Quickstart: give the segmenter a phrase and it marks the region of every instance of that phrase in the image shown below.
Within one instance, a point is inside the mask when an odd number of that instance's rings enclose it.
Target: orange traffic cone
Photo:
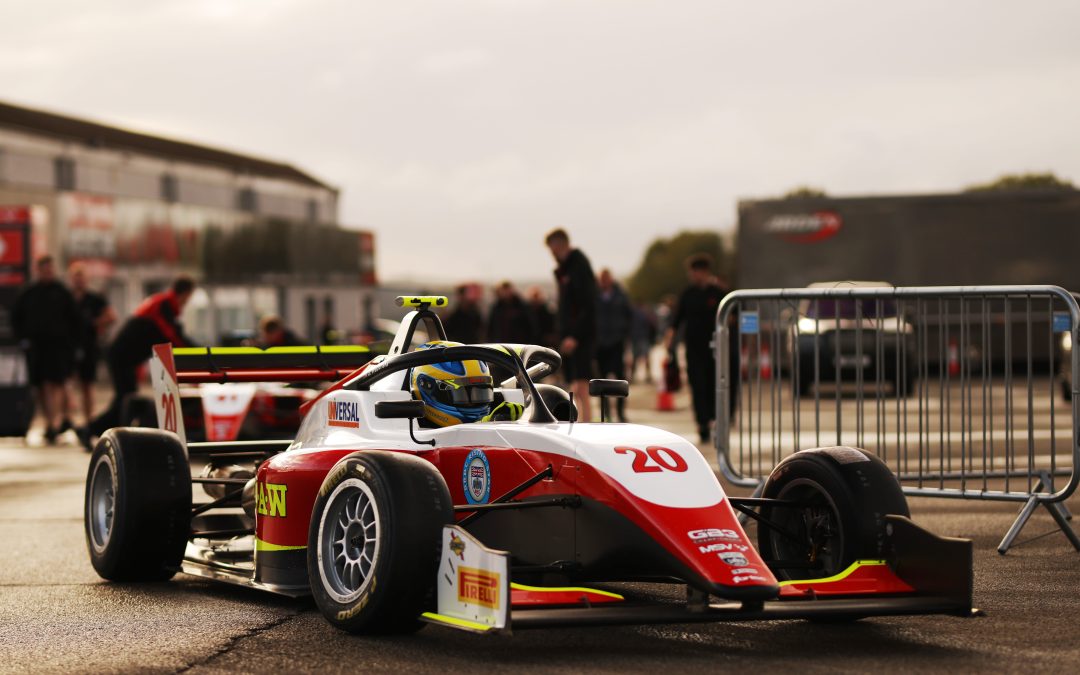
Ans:
[[[947,351],[947,362],[948,374],[951,376],[956,376],[960,374],[959,350],[957,342],[955,338],[951,338],[949,341]]]
[[[659,382],[657,388],[657,396],[656,409],[659,411],[672,411],[675,409],[674,396],[674,390],[678,389],[681,384],[677,363],[670,357],[664,361],[663,368],[663,377],[659,378]]]
[[[761,380],[767,380],[771,379],[772,371],[770,351],[767,343],[760,346],[759,357],[759,369]]]

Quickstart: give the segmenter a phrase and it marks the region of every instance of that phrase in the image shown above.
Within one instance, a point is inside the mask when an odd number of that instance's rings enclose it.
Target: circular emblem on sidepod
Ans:
[[[465,497],[469,504],[484,504],[489,501],[491,478],[489,461],[485,454],[480,448],[472,450],[466,458],[463,469],[462,478]]]

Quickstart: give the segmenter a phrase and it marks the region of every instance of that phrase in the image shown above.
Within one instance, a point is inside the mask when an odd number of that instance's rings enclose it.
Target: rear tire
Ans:
[[[886,540],[885,516],[891,514],[910,516],[907,503],[898,482],[886,465],[875,456],[861,449],[842,447],[829,447],[801,451],[782,460],[767,479],[762,494],[763,498],[791,500],[803,503],[803,507],[763,506],[760,514],[800,541],[794,541],[759,523],[758,538],[760,554],[768,561],[808,565],[808,568],[771,566],[778,579],[808,579],[829,577],[841,572],[858,559],[882,559]]]
[[[420,613],[434,608],[436,576],[441,552],[442,527],[453,520],[452,502],[446,483],[432,464],[413,455],[382,451],[360,451],[343,458],[326,476],[313,509],[309,531],[308,570],[312,594],[325,619],[348,633],[411,633],[424,625],[419,620]]]
[[[84,507],[84,525],[89,555],[93,566],[100,576],[111,581],[160,581],[169,579],[179,571],[190,530],[192,496],[190,471],[184,447],[174,434],[156,430],[129,428],[114,428],[106,432],[99,440],[92,454],[86,484]]]

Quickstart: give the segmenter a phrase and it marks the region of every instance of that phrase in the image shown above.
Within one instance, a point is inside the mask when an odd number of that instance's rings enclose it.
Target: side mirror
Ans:
[[[629,386],[628,381],[624,380],[610,379],[593,379],[589,381],[589,392],[590,396],[612,396],[626,398],[629,394]]]
[[[424,416],[424,402],[415,400],[409,400],[405,401],[380,401],[375,403],[374,409],[376,417],[382,419],[417,419]]]

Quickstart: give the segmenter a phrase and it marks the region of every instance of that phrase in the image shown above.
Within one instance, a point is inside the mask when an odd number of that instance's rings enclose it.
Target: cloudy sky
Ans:
[[[866,2],[862,0],[725,1],[721,0],[95,0],[6,0],[0,8],[0,99],[294,163],[342,190],[341,219],[345,224],[372,228],[378,235],[380,275],[393,279],[546,279],[552,265],[541,238],[553,226],[565,226],[595,265],[623,274],[633,271],[649,241],[687,229],[731,229],[738,199],[774,196],[806,183],[838,195],[951,191],[1010,172],[1049,171],[1080,184],[1080,3],[1074,0]]]

